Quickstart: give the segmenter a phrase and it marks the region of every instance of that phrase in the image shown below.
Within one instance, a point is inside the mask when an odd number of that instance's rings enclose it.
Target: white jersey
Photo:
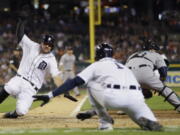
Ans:
[[[91,105],[95,108],[99,115],[100,120],[100,123],[111,123],[109,119],[108,118],[108,113],[104,110],[109,109],[115,109],[124,111],[127,114],[135,121],[136,121],[141,117],[147,118],[153,121],[156,121],[156,119],[151,111],[147,106],[144,101],[144,99],[140,86],[131,70],[129,69],[125,66],[120,63],[118,63],[115,59],[106,57],[92,64],[85,69],[80,73],[77,75],[80,77],[84,80],[86,84],[87,84],[89,97]]]
[[[76,58],[75,60],[75,55],[70,55],[66,53],[61,57],[59,64],[59,66],[63,65],[64,70],[67,71],[72,71],[74,67],[75,62]]]
[[[94,83],[102,85],[102,86],[105,85],[109,84],[116,85],[116,84],[121,86],[123,87],[127,87],[127,89],[130,85],[134,85],[138,87],[139,87],[139,85],[136,79],[131,71],[126,67],[120,63],[118,63],[115,59],[111,58],[104,58],[100,60],[99,61],[94,63],[89,66],[84,70],[80,73],[77,75],[79,76],[87,83],[89,87],[93,87],[92,83],[94,82]]]
[[[37,43],[31,40],[25,35],[24,35],[19,45],[21,46],[23,50],[23,54],[21,62],[17,72],[22,76],[29,80],[30,82],[34,83],[37,88],[41,88],[42,85],[45,78],[45,76],[47,72],[51,74],[52,76],[56,76],[60,73],[58,69],[57,62],[55,57],[52,53],[44,54],[40,53],[40,44]]]

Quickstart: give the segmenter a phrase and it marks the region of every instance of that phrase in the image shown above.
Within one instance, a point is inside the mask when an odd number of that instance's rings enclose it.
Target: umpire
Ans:
[[[175,92],[164,84],[165,79],[166,81],[167,73],[167,66],[163,58],[162,57],[157,51],[160,50],[159,46],[154,42],[152,40],[148,40],[144,42],[143,46],[143,50],[139,52],[137,52],[131,55],[128,59],[126,63],[126,66],[130,68],[128,69],[131,69],[136,77],[136,78],[141,85],[141,87],[147,89],[151,89],[159,93],[159,95],[163,96],[165,99],[165,101],[167,101],[172,105],[173,105],[178,112],[180,112],[180,101],[178,97]],[[158,69],[160,76],[160,78],[155,75],[154,70]]]

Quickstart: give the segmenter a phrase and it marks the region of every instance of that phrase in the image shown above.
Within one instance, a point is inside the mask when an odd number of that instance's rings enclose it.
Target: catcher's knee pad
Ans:
[[[1,90],[0,91],[0,104],[10,95],[3,89]]]
[[[163,129],[162,124],[161,126],[158,122],[149,120],[149,119],[142,117],[140,118],[139,118],[137,122],[139,125],[143,130],[158,131],[162,131]]]

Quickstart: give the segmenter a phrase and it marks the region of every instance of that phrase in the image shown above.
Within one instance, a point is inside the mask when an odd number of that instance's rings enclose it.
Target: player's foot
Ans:
[[[176,111],[180,113],[180,104],[176,109]]]
[[[118,111],[117,114],[120,115],[126,115],[126,113],[122,111]]]
[[[19,115],[15,112],[17,111],[14,111],[6,113],[3,115],[3,118],[8,118],[13,119],[19,117]]]
[[[163,126],[158,123],[159,122],[149,120],[149,119],[142,117],[138,120],[138,122],[140,126],[143,130],[158,131],[163,131]]]
[[[109,131],[113,130],[112,124],[110,123],[102,123],[104,124],[100,123],[99,128],[101,130],[105,131]]]
[[[77,97],[80,96],[80,93],[74,95]]]

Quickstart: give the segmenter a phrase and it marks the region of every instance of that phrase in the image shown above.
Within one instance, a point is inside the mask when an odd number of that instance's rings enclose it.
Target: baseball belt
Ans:
[[[120,89],[124,90],[123,89],[137,90],[141,90],[141,88],[134,85],[124,86],[119,85],[115,84],[113,85],[111,84],[107,84],[107,88]]]
[[[140,68],[149,66],[150,68],[151,66],[146,64],[142,64],[138,66]],[[132,69],[134,68],[130,66],[127,68]]]
[[[37,92],[39,90],[35,85],[35,84],[30,81],[26,78],[19,74],[17,74],[15,75],[25,80],[31,84],[34,88]]]
[[[64,71],[68,72],[71,72],[73,70],[69,69]]]

